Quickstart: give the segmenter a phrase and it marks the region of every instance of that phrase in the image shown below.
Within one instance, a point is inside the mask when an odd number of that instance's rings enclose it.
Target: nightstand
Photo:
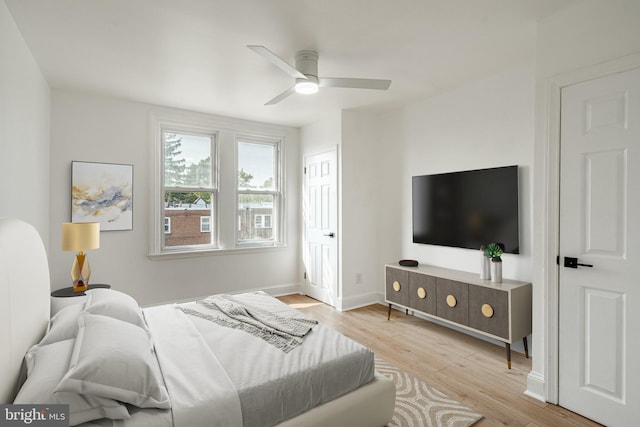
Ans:
[[[73,287],[68,287],[60,289],[51,292],[51,317],[63,308],[69,305],[81,303],[86,301],[86,296],[85,292],[74,292]],[[88,290],[95,289],[109,289],[112,287],[108,284],[88,284]]]

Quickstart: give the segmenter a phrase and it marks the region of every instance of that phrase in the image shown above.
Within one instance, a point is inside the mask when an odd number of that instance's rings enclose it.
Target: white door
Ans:
[[[303,197],[304,204],[303,209],[304,227],[303,244],[303,258],[306,272],[305,289],[306,294],[321,301],[334,306],[338,297],[337,286],[338,275],[337,214],[337,170],[336,149],[330,151],[305,157]]]
[[[611,427],[638,425],[640,418],[640,68],[567,87],[562,91],[561,130],[560,216],[559,337],[559,404],[564,407]],[[575,268],[565,267],[566,257],[577,258]]]

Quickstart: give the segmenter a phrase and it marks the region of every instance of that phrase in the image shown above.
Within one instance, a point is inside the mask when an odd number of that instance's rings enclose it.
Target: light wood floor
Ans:
[[[563,408],[536,400],[523,394],[526,388],[526,378],[531,368],[531,360],[516,352],[512,352],[512,370],[507,370],[504,347],[496,345],[395,310],[392,313],[391,320],[387,321],[387,308],[381,305],[373,305],[346,312],[340,312],[327,305],[302,295],[280,296],[280,300],[298,309],[322,323],[333,328],[374,351],[376,355],[406,371],[423,378],[428,383],[484,415],[483,419],[475,425],[479,427],[496,426],[600,426],[595,423]]]

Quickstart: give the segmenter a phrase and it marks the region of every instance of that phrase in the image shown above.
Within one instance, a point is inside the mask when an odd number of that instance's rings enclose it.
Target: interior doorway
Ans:
[[[309,296],[335,307],[338,296],[338,246],[337,223],[338,219],[337,178],[337,150],[334,148],[328,151],[306,156],[304,161],[303,198],[303,260],[305,268],[305,293]]]
[[[633,358],[640,350],[640,342],[634,334],[640,319],[640,205],[640,67],[564,87],[561,91],[559,173],[559,261],[557,281],[558,298],[557,363],[558,404],[609,426],[631,426],[640,416],[640,368]]]

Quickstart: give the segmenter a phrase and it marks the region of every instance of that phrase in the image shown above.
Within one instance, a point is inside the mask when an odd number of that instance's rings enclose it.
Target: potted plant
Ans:
[[[491,281],[497,283],[502,283],[502,261],[501,256],[504,252],[502,246],[496,243],[490,243],[485,249],[484,255],[491,260]]]

